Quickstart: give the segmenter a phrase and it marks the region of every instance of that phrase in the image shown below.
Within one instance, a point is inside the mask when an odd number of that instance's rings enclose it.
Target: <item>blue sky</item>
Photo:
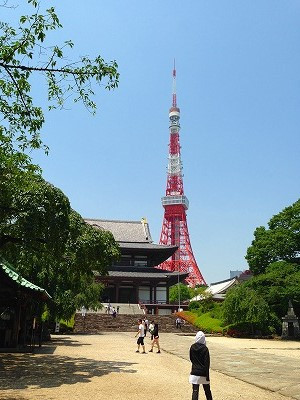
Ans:
[[[75,42],[74,55],[101,55],[107,60],[116,59],[119,65],[120,85],[114,92],[107,92],[102,88],[97,89],[96,100],[99,109],[94,118],[82,106],[70,105],[67,110],[48,113],[43,133],[44,141],[51,147],[48,158],[41,153],[34,154],[34,160],[42,166],[45,178],[63,190],[69,197],[73,207],[85,217],[134,220],[147,216],[154,241],[159,241],[163,212],[160,200],[165,193],[168,144],[168,110],[171,104],[172,66],[175,56],[177,69],[177,98],[181,113],[181,138],[185,193],[190,201],[190,208],[187,215],[192,246],[200,269],[208,283],[229,277],[229,269],[245,269],[247,265],[244,257],[257,226],[266,225],[270,217],[299,198],[300,57],[299,53],[300,31],[300,4],[298,0],[281,1],[275,0],[217,0],[160,0],[142,1],[132,0],[88,1],[54,0],[51,4],[55,5],[64,28],[52,37],[57,42],[71,39]]]

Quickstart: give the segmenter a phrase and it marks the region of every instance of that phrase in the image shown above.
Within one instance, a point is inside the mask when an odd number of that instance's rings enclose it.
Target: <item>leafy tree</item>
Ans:
[[[117,64],[114,60],[108,63],[99,55],[92,59],[87,56],[82,56],[77,62],[66,61],[64,52],[73,47],[72,41],[68,40],[60,45],[48,43],[48,33],[62,27],[54,8],[49,6],[43,13],[41,4],[35,0],[28,0],[29,7],[33,7],[33,15],[22,15],[19,20],[19,26],[16,28],[5,22],[0,22],[0,111],[1,115],[0,141],[13,142],[23,150],[27,147],[32,148],[40,148],[42,144],[40,134],[44,121],[44,115],[41,107],[35,105],[31,93],[31,84],[33,76],[40,74],[45,78],[48,90],[49,109],[62,108],[66,99],[72,96],[75,102],[82,101],[86,108],[92,112],[97,108],[91,97],[94,93],[92,86],[92,81],[110,90],[118,86],[119,73],[117,71]],[[16,12],[13,8],[11,12]]]
[[[179,285],[177,284],[173,286],[170,287],[169,292],[169,301],[172,303],[178,303],[179,299],[179,290],[180,292],[180,302],[190,299],[190,291],[188,286],[183,284],[184,283],[179,283]]]
[[[107,63],[99,56],[92,59],[86,56],[82,57],[76,62],[65,61],[64,51],[73,47],[73,43],[69,40],[60,45],[49,45],[48,40],[48,33],[62,27],[54,8],[50,7],[43,11],[39,2],[35,0],[28,0],[29,7],[33,7],[32,15],[20,16],[19,26],[15,28],[4,22],[0,22],[0,186],[0,254],[13,264],[24,277],[47,289],[54,299],[50,307],[53,316],[69,317],[79,305],[96,306],[99,302],[100,285],[95,284],[93,271],[105,274],[113,259],[119,256],[118,248],[112,235],[108,232],[97,230],[86,224],[80,216],[70,208],[69,200],[61,191],[43,179],[39,168],[34,165],[25,151],[43,147],[48,152],[41,139],[41,130],[44,123],[43,109],[34,103],[32,96],[32,82],[37,83],[36,77],[39,73],[45,78],[48,91],[49,109],[62,108],[68,97],[73,97],[75,102],[82,101],[88,110],[94,113],[97,105],[92,101],[93,90],[91,85],[93,81],[109,90],[117,87],[119,76],[116,61]]]
[[[8,190],[5,194],[1,193],[2,201],[0,207],[0,249],[5,247],[7,249],[12,248],[13,253],[15,245],[23,246],[29,251],[39,251],[45,244],[48,251],[54,252],[58,255],[62,254],[69,230],[69,221],[70,205],[68,200],[64,194],[58,189],[43,180],[42,177],[31,172],[19,171],[13,167],[13,174],[10,179],[18,180],[18,184],[15,186],[13,192]],[[10,178],[10,168],[1,168],[5,173],[1,178],[2,184],[5,178]],[[13,186],[3,184],[4,188],[10,188]]]
[[[208,297],[210,296],[209,293],[206,292],[207,286],[201,285],[202,286],[189,287],[190,297],[191,298],[195,297],[199,295],[202,297]]]
[[[226,295],[223,305],[223,316],[225,324],[230,324],[237,325],[241,324],[248,325],[252,333],[257,329],[267,331],[269,326],[273,324],[273,316],[267,303],[264,298],[258,295],[256,291],[248,287],[244,284],[240,284],[231,289]]]
[[[53,294],[54,306],[51,310],[57,317],[70,318],[74,311],[84,305],[90,308],[99,307],[100,303],[99,301],[102,288],[100,284],[95,282],[95,272],[101,275],[107,274],[107,269],[119,255],[119,251],[112,234],[110,232],[98,229],[86,224],[79,214],[72,210],[70,214],[70,231],[68,239],[66,243],[65,252],[58,265],[52,263],[51,268],[51,281],[46,275],[43,282],[49,287]],[[41,271],[42,266],[40,262],[39,271]]]
[[[300,268],[299,264],[292,264],[284,261],[280,261],[271,264],[267,267],[265,273],[256,276],[246,283],[246,286],[255,291],[267,302],[270,308],[278,317],[278,328],[281,324],[281,317],[286,314],[288,306],[288,302],[291,298],[296,309],[300,310]]]
[[[265,272],[266,268],[272,263],[278,261],[286,261],[292,263],[300,263],[300,199],[293,204],[271,218],[268,224],[269,229],[262,227],[258,227],[254,233],[254,239],[251,246],[248,248],[246,258],[250,267],[250,270],[256,275]]]
[[[95,283],[94,271],[102,275],[107,273],[107,269],[119,254],[118,247],[111,233],[97,229],[85,223],[81,216],[70,208],[68,199],[61,191],[45,181],[40,176],[31,175],[30,182],[26,182],[12,198],[13,202],[8,208],[6,218],[2,218],[0,234],[0,254],[15,266],[23,276],[38,285],[47,289],[54,301],[49,304],[52,318],[57,317],[69,318],[76,309],[81,306],[94,307],[98,306],[101,286]]]

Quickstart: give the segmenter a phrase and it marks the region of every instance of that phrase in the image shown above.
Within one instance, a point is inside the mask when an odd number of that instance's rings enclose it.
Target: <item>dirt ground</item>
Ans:
[[[184,358],[162,351],[161,355],[155,353],[139,354],[135,353],[136,347],[134,334],[124,333],[108,333],[101,335],[87,335],[55,336],[51,344],[43,347],[34,354],[0,354],[0,400],[96,400],[100,399],[115,400],[139,400],[143,398],[147,400],[178,400],[191,399],[191,385],[187,382],[190,370],[190,362]],[[214,400],[287,400],[291,398],[260,388],[240,380],[211,370],[211,386]],[[146,339],[147,349],[149,351],[149,339]],[[204,399],[204,393],[200,392],[200,399]],[[166,336],[164,340],[170,340],[170,336]]]

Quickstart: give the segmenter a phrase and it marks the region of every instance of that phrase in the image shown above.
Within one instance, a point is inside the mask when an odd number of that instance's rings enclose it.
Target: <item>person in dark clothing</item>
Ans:
[[[156,322],[154,325],[153,334],[152,332],[153,338],[151,346],[151,350],[150,348],[149,352],[153,352],[153,348],[155,343],[158,349],[157,353],[161,353],[160,349],[159,340],[158,325]]]
[[[208,348],[206,346],[206,341],[204,333],[200,331],[196,333],[195,342],[190,348],[190,360],[192,364],[191,375],[190,373],[189,381],[193,386],[192,400],[199,400],[199,385],[202,384],[206,396],[206,400],[213,400],[210,388],[209,374],[210,362],[210,357]]]

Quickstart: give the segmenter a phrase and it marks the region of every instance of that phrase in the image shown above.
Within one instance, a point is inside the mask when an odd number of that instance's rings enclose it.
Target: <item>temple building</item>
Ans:
[[[153,243],[150,232],[149,226],[146,219],[139,221],[104,220],[96,219],[85,219],[86,222],[96,228],[110,231],[119,245],[121,254],[120,260],[109,268],[108,275],[102,276],[95,274],[96,281],[103,283],[105,287],[102,297],[102,302],[108,302],[116,304],[139,304],[143,307],[147,308],[148,313],[159,314],[169,314],[177,309],[176,305],[169,304],[169,288],[177,283],[185,280],[188,274],[181,272],[172,272],[154,268],[169,258],[177,250],[177,246],[173,246],[161,245]]]
[[[34,346],[34,342],[36,335],[37,328],[35,318],[35,311],[40,304],[51,299],[51,297],[46,290],[30,282],[24,278],[6,261],[0,259],[0,349],[5,348],[23,348],[27,345]]]

